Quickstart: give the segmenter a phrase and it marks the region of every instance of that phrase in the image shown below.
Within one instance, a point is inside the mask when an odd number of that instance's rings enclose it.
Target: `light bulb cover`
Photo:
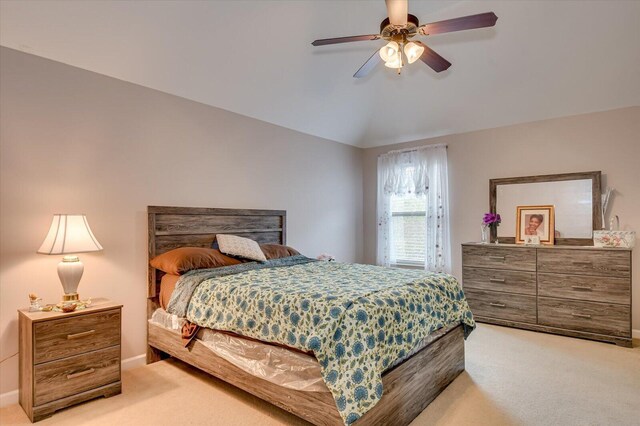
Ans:
[[[379,53],[383,61],[387,62],[395,58],[399,52],[400,47],[397,42],[391,41],[380,49]]]
[[[404,52],[406,56],[408,61],[410,64],[414,62],[419,59],[425,50],[425,47],[413,42],[408,42],[404,47]]]

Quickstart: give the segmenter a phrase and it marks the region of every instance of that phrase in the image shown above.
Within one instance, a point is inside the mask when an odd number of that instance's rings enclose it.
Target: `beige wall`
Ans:
[[[310,136],[229,112],[2,47],[0,55],[0,186],[0,358],[16,353],[18,342],[16,308],[26,306],[28,292],[35,292],[47,302],[58,302],[62,291],[55,269],[60,257],[35,254],[45,235],[54,212],[86,212],[93,231],[106,250],[82,255],[86,273],[79,287],[80,296],[104,296],[124,304],[123,325],[123,358],[141,354],[145,352],[146,232],[146,205],[160,205],[287,209],[289,243],[311,257],[326,251],[347,262],[361,259],[362,177],[360,149]],[[1,364],[0,394],[17,388],[17,356]]]
[[[621,217],[621,229],[640,231],[640,106],[603,112],[562,118],[448,136],[377,148],[366,149],[364,153],[364,258],[366,262],[375,263],[376,227],[376,188],[377,156],[387,151],[421,145],[447,143],[448,151],[453,271],[457,277],[461,277],[461,242],[479,241],[481,216],[489,207],[489,179],[506,177],[601,170],[603,174],[603,185],[615,187],[617,191],[610,204],[610,210]],[[633,280],[633,329],[640,329],[640,273],[635,272]],[[640,247],[633,252],[634,269],[640,271]]]

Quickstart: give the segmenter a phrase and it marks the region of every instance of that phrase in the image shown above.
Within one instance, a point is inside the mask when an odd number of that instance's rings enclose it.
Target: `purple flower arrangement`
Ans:
[[[489,213],[485,213],[483,217],[483,225],[488,226],[495,226],[497,227],[501,222],[501,218],[499,214]]]

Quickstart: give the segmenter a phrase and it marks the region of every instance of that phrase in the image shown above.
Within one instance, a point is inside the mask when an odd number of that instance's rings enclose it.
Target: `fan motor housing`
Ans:
[[[398,28],[391,24],[388,17],[381,22],[380,27],[380,34],[383,38],[387,39],[391,39],[400,35],[411,36],[417,34],[417,30],[419,26],[419,21],[417,17],[411,14],[407,14],[407,25],[404,27]]]

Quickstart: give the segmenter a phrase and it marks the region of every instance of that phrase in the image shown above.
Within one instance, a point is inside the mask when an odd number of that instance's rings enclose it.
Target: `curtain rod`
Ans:
[[[447,148],[447,144],[434,144],[430,145],[426,145],[412,148],[401,149],[397,150],[393,150],[379,155],[380,156],[389,155],[387,154],[405,153],[417,151],[422,149],[426,149],[439,147],[443,147]]]

